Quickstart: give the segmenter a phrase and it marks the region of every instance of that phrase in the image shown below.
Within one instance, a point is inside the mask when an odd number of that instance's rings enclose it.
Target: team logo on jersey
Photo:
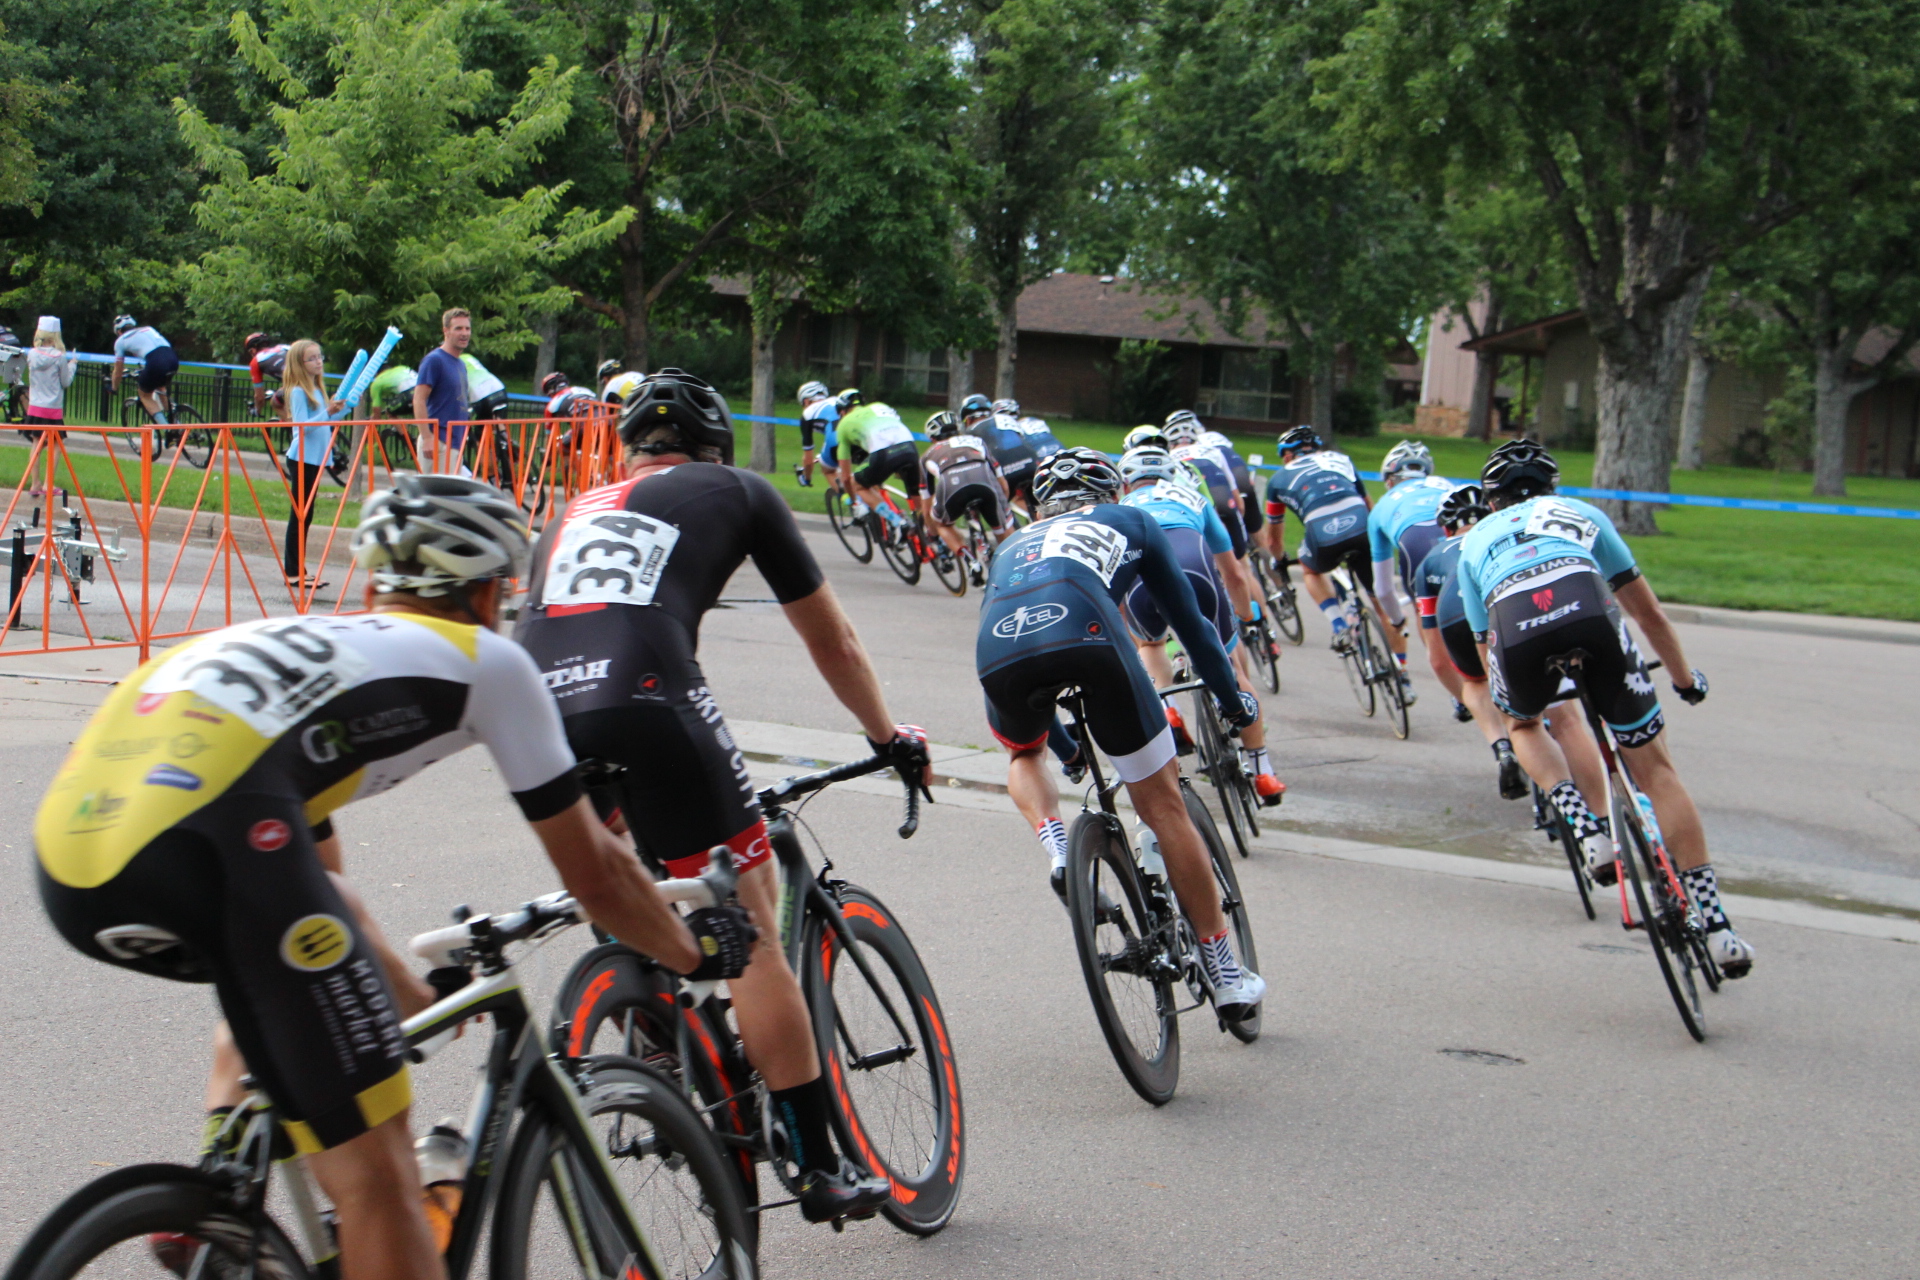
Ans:
[[[94,754],[102,759],[119,760],[129,759],[147,754],[159,744],[160,739],[156,737],[138,739],[125,739],[105,741],[95,747]]]
[[[139,696],[136,701],[135,708],[136,714],[143,716],[150,715],[162,705],[168,697],[168,693],[146,693]]]
[[[313,725],[304,730],[299,737],[304,754],[316,764],[327,764],[336,761],[342,753],[352,753],[344,726],[340,722],[332,721]]]
[[[1330,537],[1336,537],[1347,532],[1358,524],[1360,518],[1354,515],[1342,515],[1331,519],[1325,522],[1322,527],[1324,534]]]
[[[144,782],[148,785],[166,786],[186,791],[197,791],[202,786],[202,779],[197,775],[173,765],[162,763],[154,766],[145,776]]]
[[[284,821],[276,819],[262,819],[248,829],[247,838],[250,847],[263,852],[275,852],[287,845],[292,835],[290,826]]]
[[[1002,638],[1016,638],[1048,628],[1065,619],[1070,611],[1066,606],[1055,603],[1043,603],[1031,606],[1020,606],[1012,613],[998,620],[993,627],[993,635]]]
[[[601,679],[607,676],[611,660],[600,660],[591,662],[576,664],[544,673],[542,679],[548,689],[557,689],[585,681]]]
[[[1546,611],[1552,607],[1554,596],[1554,592],[1550,587],[1532,593],[1531,598],[1536,608],[1542,611]]]
[[[189,759],[208,749],[210,744],[198,734],[190,731],[174,735],[168,742],[168,753],[178,759]]]
[[[124,816],[127,800],[107,788],[85,794],[75,810],[67,830],[71,834],[80,834],[108,829],[118,823]]]
[[[656,673],[647,673],[637,680],[637,689],[640,696],[650,698],[657,698],[661,696],[663,685],[661,677]]]
[[[297,921],[284,933],[280,946],[281,958],[292,968],[307,972],[321,972],[340,964],[350,952],[352,939],[345,922],[331,914],[312,914]]]

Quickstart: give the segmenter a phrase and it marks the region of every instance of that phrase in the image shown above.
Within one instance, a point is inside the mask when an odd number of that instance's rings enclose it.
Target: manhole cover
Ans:
[[[1587,943],[1578,945],[1583,949],[1600,953],[1638,955],[1645,954],[1643,949],[1628,945],[1604,943]]]
[[[1444,1048],[1437,1051],[1443,1055],[1462,1061],[1491,1066],[1524,1065],[1525,1059],[1490,1051],[1462,1048]]]

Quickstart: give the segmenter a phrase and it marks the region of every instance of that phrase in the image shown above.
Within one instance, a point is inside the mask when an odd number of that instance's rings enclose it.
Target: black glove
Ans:
[[[1699,669],[1695,668],[1690,671],[1693,683],[1689,688],[1680,688],[1676,683],[1674,687],[1677,694],[1689,705],[1697,705],[1706,699],[1708,691],[1708,681]]]
[[[1220,708],[1223,717],[1234,729],[1244,729],[1256,723],[1260,717],[1259,703],[1253,694],[1242,690],[1238,694],[1237,710],[1223,703]]]
[[[927,734],[924,729],[914,725],[897,724],[892,738],[886,744],[867,739],[875,754],[887,757],[904,780],[916,786],[921,786],[930,763]]]
[[[685,916],[685,922],[703,955],[699,967],[684,976],[693,982],[737,978],[748,964],[751,949],[759,934],[744,908],[729,905],[696,910]]]

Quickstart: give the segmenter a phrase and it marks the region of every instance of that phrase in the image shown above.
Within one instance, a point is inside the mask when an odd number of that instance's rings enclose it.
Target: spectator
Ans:
[[[60,319],[55,316],[41,316],[36,327],[32,349],[27,356],[28,398],[27,418],[32,421],[47,426],[64,425],[64,395],[75,375],[78,357],[66,353]]]
[[[322,350],[316,342],[303,339],[291,344],[284,369],[283,382],[287,420],[295,425],[287,452],[289,491],[292,506],[285,533],[284,559],[285,575],[290,590],[316,590],[327,585],[314,574],[301,575],[308,529],[312,520],[320,479],[331,451],[333,429],[328,423],[343,408],[340,399],[329,400],[324,389],[324,363]]]
[[[465,474],[460,458],[470,412],[466,368],[461,358],[471,341],[471,317],[467,309],[455,307],[443,312],[443,342],[421,361],[413,394],[414,418],[430,419],[438,444],[435,453],[444,451],[445,457],[430,462],[428,443],[423,437],[420,450],[423,469]]]

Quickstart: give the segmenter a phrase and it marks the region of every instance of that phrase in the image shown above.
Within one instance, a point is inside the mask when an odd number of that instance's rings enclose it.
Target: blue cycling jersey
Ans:
[[[1464,534],[1448,538],[1428,553],[1414,574],[1415,601],[1423,629],[1445,628],[1463,620],[1465,615],[1457,568],[1465,538]]]
[[[1147,511],[1163,530],[1178,528],[1190,529],[1202,535],[1209,553],[1216,554],[1232,550],[1232,541],[1214,506],[1193,490],[1175,481],[1162,480],[1136,490],[1122,499],[1122,504]]]
[[[1358,478],[1350,458],[1333,450],[1314,450],[1277,469],[1268,482],[1266,500],[1268,517],[1277,521],[1289,511],[1305,523],[1308,517],[1323,508],[1365,507],[1365,488]]]
[[[1488,631],[1488,605],[1496,590],[1510,578],[1549,561],[1564,560],[1575,562],[1575,567],[1596,569],[1615,586],[1635,574],[1634,557],[1606,514],[1585,501],[1557,495],[1543,495],[1503,509],[1481,520],[1466,536],[1457,569],[1467,618],[1476,632]]]
[[[1411,526],[1434,521],[1440,504],[1456,487],[1454,483],[1437,476],[1429,476],[1416,480],[1409,479],[1395,483],[1373,507],[1368,522],[1371,558],[1376,562],[1393,560],[1402,534]]]
[[[840,406],[834,398],[811,403],[802,410],[801,424],[802,448],[812,448],[814,430],[819,429],[824,435],[822,454],[824,461],[831,465],[835,463],[834,453],[837,443],[836,425],[840,415]]]

